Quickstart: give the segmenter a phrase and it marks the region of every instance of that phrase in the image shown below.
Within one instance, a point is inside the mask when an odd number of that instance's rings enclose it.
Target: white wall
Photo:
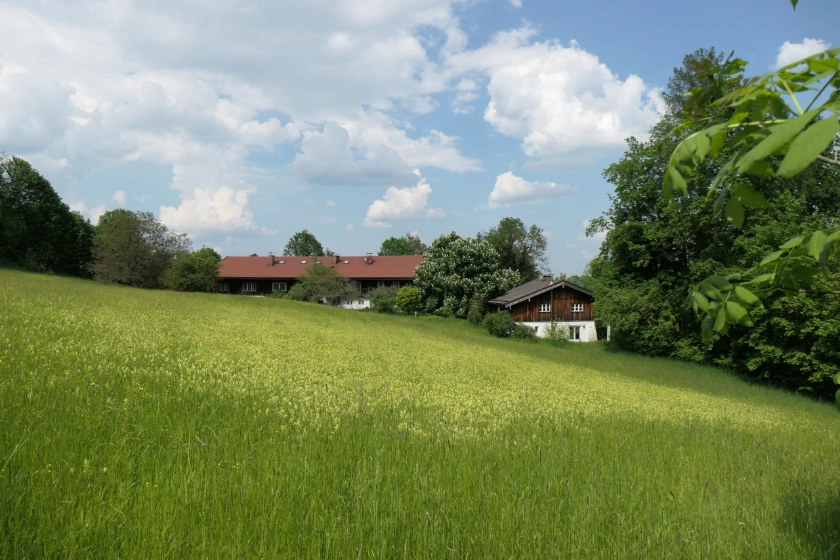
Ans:
[[[360,300],[340,300],[339,306],[346,309],[370,309],[371,303],[369,298],[364,298]]]
[[[598,340],[594,321],[573,321],[569,322],[556,322],[562,327],[580,326],[580,340],[573,340],[573,342],[595,342]],[[537,328],[537,336],[542,337],[547,337],[547,328],[551,322],[523,322],[522,324],[530,327]]]

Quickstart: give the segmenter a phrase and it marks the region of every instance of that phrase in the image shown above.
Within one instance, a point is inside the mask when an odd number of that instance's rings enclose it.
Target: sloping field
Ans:
[[[546,344],[494,339],[460,321],[381,316],[280,300],[146,291],[0,270],[0,557],[242,558],[347,557],[840,558],[840,411],[834,406],[747,384],[715,370],[610,352],[600,344],[555,348]]]

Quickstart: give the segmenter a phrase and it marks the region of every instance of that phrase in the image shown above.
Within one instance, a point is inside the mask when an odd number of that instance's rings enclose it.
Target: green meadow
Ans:
[[[840,558],[840,413],[837,406],[750,384],[719,370],[614,352],[603,344],[553,346],[543,343],[493,338],[463,321],[379,315],[275,299],[135,290],[58,277],[0,270],[0,558],[549,558]]]

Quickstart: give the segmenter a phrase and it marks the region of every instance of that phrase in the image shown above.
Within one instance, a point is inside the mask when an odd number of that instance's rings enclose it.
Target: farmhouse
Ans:
[[[564,280],[555,280],[550,276],[546,276],[542,279],[529,282],[512,289],[506,293],[489,301],[488,304],[493,312],[508,310],[515,321],[537,328],[537,336],[547,336],[546,327],[553,321],[568,329],[570,340],[584,342],[598,341],[592,308],[593,294],[585,288]]]
[[[369,291],[373,288],[391,286],[401,287],[412,283],[415,276],[415,268],[424,261],[424,256],[375,256],[369,254],[365,256],[246,256],[230,256],[222,259],[219,274],[220,279],[218,287],[219,292],[233,294],[262,295],[278,291],[287,292],[295,282],[297,278],[306,273],[306,267],[316,262],[329,266],[351,281],[359,290],[360,300],[356,301],[341,300],[341,307],[362,309],[370,307]]]

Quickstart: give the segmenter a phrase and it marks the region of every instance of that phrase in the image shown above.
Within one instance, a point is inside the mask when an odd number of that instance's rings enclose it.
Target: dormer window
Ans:
[[[307,260],[302,260],[300,264],[306,264],[307,262]]]
[[[284,260],[280,260],[279,262],[278,260],[278,264],[285,264],[286,261]]]
[[[345,264],[349,264],[349,260],[344,260],[343,263]]]

